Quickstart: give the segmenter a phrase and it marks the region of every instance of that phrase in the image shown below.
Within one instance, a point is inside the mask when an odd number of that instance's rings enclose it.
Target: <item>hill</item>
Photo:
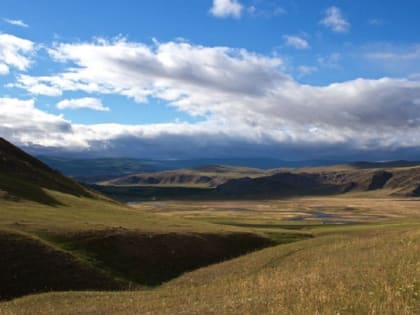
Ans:
[[[274,245],[275,241],[268,236],[244,229],[218,226],[210,223],[202,223],[173,218],[165,218],[123,205],[87,188],[71,179],[64,176],[5,140],[0,138],[0,186],[1,190],[0,207],[0,251],[2,255],[0,262],[0,300],[8,299],[37,292],[74,290],[115,290],[158,285],[189,270],[234,257],[261,248]]]
[[[75,196],[92,198],[96,195],[75,181],[64,176],[60,173],[51,169],[50,167],[21,150],[2,138],[0,138],[0,191],[2,191],[2,198],[23,199],[35,201],[47,204],[57,204],[60,202],[44,192],[44,188]]]
[[[210,165],[189,169],[182,169],[150,173],[133,174],[103,182],[97,183],[100,185],[127,186],[190,186],[215,187],[231,179],[237,178],[241,178],[245,176],[252,177],[262,176],[268,174],[264,170],[252,168],[221,165]]]
[[[220,165],[212,165],[190,169],[182,169],[159,172],[134,174],[98,183],[94,188],[121,200],[128,201],[144,200],[193,199],[225,199],[280,198],[302,196],[348,195],[361,194],[367,197],[391,196],[412,197],[420,196],[420,166],[414,162],[395,161],[383,163],[357,162],[356,163],[317,167],[271,169],[267,170]]]
[[[222,184],[217,187],[217,193],[229,196],[236,196],[261,197],[268,198],[312,195],[329,195],[363,193],[374,196],[396,196],[415,197],[420,196],[420,166],[394,167],[377,168],[375,167],[353,168],[351,166],[340,166],[321,168],[308,168],[277,172],[273,175],[253,178],[232,179]]]

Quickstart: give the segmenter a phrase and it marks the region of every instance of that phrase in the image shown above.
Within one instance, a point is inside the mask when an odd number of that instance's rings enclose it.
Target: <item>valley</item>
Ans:
[[[126,314],[139,313],[162,314],[235,314],[274,313],[297,314],[317,313],[328,314],[393,313],[414,314],[420,311],[420,234],[420,200],[415,195],[418,165],[386,165],[385,169],[372,164],[364,168],[346,165],[298,169],[262,170],[252,168],[217,166],[130,175],[121,180],[133,178],[140,181],[127,185],[118,178],[86,186],[64,176],[3,140],[0,147],[1,173],[0,249],[2,253],[0,268],[0,314],[80,314]],[[152,176],[162,179],[157,183],[143,182]],[[209,182],[196,181],[197,176],[210,178]]]

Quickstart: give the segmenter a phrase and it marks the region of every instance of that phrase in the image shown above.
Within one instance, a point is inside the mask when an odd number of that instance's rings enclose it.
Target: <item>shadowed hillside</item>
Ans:
[[[419,192],[420,188],[420,167],[370,168],[351,168],[338,166],[336,167],[298,169],[287,172],[283,171],[270,176],[254,178],[233,179],[217,187],[217,192],[226,195],[242,196],[273,197],[280,197],[322,195],[353,193],[373,193],[385,196],[398,196],[413,197],[420,196]]]
[[[0,262],[0,300],[8,299],[27,294],[31,294],[39,292],[76,290],[114,290],[122,288],[122,284],[104,273],[86,264],[70,254],[52,247],[38,239],[30,237],[26,235],[14,232],[0,230],[0,251],[2,255]]]
[[[24,199],[52,205],[61,203],[51,196],[45,193],[44,189],[52,190],[76,196],[93,197],[93,194],[81,185],[58,172],[53,170],[45,164],[34,158],[18,148],[4,139],[0,137],[0,188],[3,198],[16,199]]]

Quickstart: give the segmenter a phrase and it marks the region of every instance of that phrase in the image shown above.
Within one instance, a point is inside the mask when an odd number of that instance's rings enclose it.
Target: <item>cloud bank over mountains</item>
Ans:
[[[169,158],[251,156],[269,156],[288,159],[324,158],[342,156],[382,156],[386,159],[396,152],[408,151],[415,155],[420,144],[420,81],[406,78],[358,79],[321,86],[302,84],[288,73],[283,58],[277,55],[262,55],[244,49],[196,45],[185,41],[155,42],[151,44],[129,41],[125,38],[107,39],[101,38],[90,42],[56,43],[44,48],[50,58],[59,66],[55,72],[36,75],[30,73],[31,64],[37,61],[37,47],[31,41],[7,34],[0,34],[0,65],[18,70],[14,80],[7,85],[10,89],[27,92],[26,97],[0,97],[0,134],[14,142],[40,152],[71,152],[155,158]],[[59,109],[87,108],[102,111],[113,110],[102,104],[101,96],[119,95],[141,104],[157,99],[188,115],[200,117],[200,123],[174,122],[138,125],[118,124],[82,124],[67,120],[64,116],[46,112],[38,108],[38,97],[51,97]],[[68,92],[87,94],[81,98],[68,97]]]

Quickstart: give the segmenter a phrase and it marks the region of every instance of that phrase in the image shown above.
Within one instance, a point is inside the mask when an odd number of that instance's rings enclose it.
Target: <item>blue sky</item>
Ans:
[[[393,1],[213,0],[95,1],[33,1],[3,0],[0,5],[0,133],[23,147],[60,154],[71,152],[126,156],[175,158],[261,155],[289,159],[350,157],[372,159],[417,158],[420,132],[420,47],[418,14],[420,2],[411,0],[400,3]]]

